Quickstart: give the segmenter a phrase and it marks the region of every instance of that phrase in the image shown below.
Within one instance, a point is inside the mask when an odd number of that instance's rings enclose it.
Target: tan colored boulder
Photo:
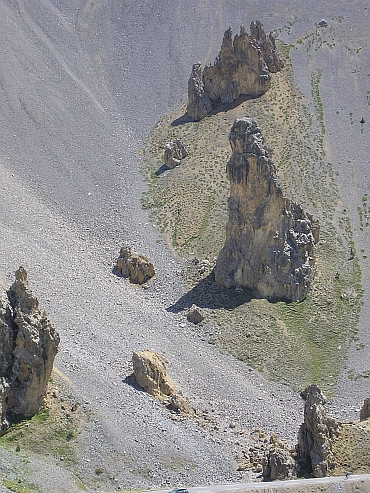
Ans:
[[[170,396],[174,394],[176,390],[175,384],[170,377],[167,376],[165,363],[163,358],[156,353],[148,350],[142,351],[134,351],[133,354],[132,359],[134,374],[136,383],[152,396],[159,397]]]
[[[37,298],[33,295],[28,286],[27,271],[21,266],[15,273],[15,281],[8,292],[2,293],[0,300],[0,395],[1,417],[4,424],[8,414],[18,414],[26,416],[31,416],[37,413],[43,405],[48,381],[50,377],[60,340],[59,335],[45,314],[40,311]]]
[[[155,275],[155,270],[153,264],[143,255],[139,255],[133,252],[129,246],[123,246],[120,251],[120,254],[116,262],[116,271],[125,278],[128,278],[131,283],[136,284],[143,284],[150,280]]]

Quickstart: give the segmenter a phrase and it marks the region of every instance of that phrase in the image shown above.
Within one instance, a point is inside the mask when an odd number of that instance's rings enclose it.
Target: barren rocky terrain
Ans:
[[[304,369],[315,360],[315,346],[308,359],[305,340],[295,339],[291,359],[289,341],[275,352],[276,319],[293,328],[295,311],[303,310],[300,328],[310,323],[309,334],[321,335],[316,342],[325,364],[318,363],[319,372],[312,374],[330,393],[329,411],[344,422],[358,419],[362,401],[370,394],[369,295],[369,174],[368,169],[370,93],[368,7],[366,0],[287,2],[254,1],[124,2],[113,0],[0,0],[0,185],[0,284],[8,289],[20,264],[27,269],[31,288],[62,338],[49,394],[50,411],[22,424],[0,443],[0,491],[42,491],[55,492],[131,490],[233,482],[250,478],[251,472],[237,470],[247,448],[274,432],[293,446],[302,417],[303,404],[298,392],[307,379]],[[209,293],[187,269],[195,253],[202,261],[222,247],[227,216],[223,208],[224,224],[215,223],[214,240],[194,242],[188,250],[172,242],[170,209],[167,230],[158,212],[141,207],[154,193],[150,173],[158,169],[171,121],[182,116],[192,62],[211,63],[217,55],[224,32],[230,25],[234,32],[258,18],[268,31],[276,29],[290,61],[290,80],[295,89],[287,89],[288,79],[276,77],[274,112],[264,111],[253,102],[218,116],[219,133],[199,140],[200,149],[221,139],[218,167],[223,170],[229,155],[227,135],[237,111],[263,117],[260,125],[272,147],[282,188],[312,208],[326,227],[322,230],[329,246],[317,248],[323,267],[309,305],[284,307],[253,299],[249,319],[245,319],[243,295],[233,292],[212,305]],[[157,351],[168,363],[168,373],[197,410],[196,418],[180,418],[137,387],[132,380],[131,352],[146,349]],[[157,273],[146,289],[134,287],[112,272],[121,247],[126,243],[152,261]],[[208,324],[199,329],[187,321],[183,308],[194,294],[209,312]],[[272,341],[271,347],[252,345],[250,354],[239,350],[248,332],[255,342],[255,337]],[[149,146],[161,121],[164,128],[155,160]],[[345,291],[333,289],[333,277],[337,271],[345,272]],[[300,154],[293,145],[306,131],[308,152]],[[199,172],[192,184],[203,183],[209,178]],[[347,253],[352,247],[356,261],[349,267]],[[338,299],[348,300],[348,309],[338,308]],[[193,223],[204,224],[201,208]],[[327,28],[316,28],[322,17],[328,21]],[[226,178],[218,194],[227,196]],[[50,435],[43,437],[44,423],[49,423]],[[349,332],[337,345],[336,334],[342,334]],[[303,114],[308,126],[298,127]],[[208,124],[204,120],[188,134]],[[185,134],[185,125],[174,127]],[[331,302],[324,304],[327,289]],[[235,321],[227,325],[225,314]],[[294,106],[301,97],[303,106]]]

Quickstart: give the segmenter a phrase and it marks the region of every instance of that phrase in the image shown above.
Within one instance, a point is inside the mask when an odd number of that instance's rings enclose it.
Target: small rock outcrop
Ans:
[[[279,480],[293,479],[296,478],[296,461],[286,444],[280,440],[271,440],[271,442],[267,454],[262,461],[264,478],[272,481]]]
[[[360,421],[363,421],[369,418],[370,418],[370,397],[366,398],[360,412]]]
[[[205,317],[202,310],[194,304],[193,304],[190,308],[187,314],[187,320],[192,323],[196,325],[203,321]]]
[[[298,437],[298,443],[296,447],[297,457],[297,463],[299,471],[311,474],[315,477],[323,477],[327,475],[327,472],[335,467],[334,460],[334,456],[332,452],[331,443],[338,436],[339,430],[339,425],[334,418],[328,417],[325,412],[324,405],[326,401],[325,397],[316,385],[309,385],[301,395],[305,400],[304,417],[304,421],[299,430]]]
[[[180,139],[176,139],[174,142],[170,142],[166,144],[164,155],[164,163],[167,168],[172,169],[181,164],[181,160],[185,158],[188,154],[186,149],[184,145]]]
[[[313,279],[315,266],[314,255],[314,246],[319,237],[319,229],[311,215],[305,213],[299,205],[284,197],[277,178],[275,166],[269,156],[269,152],[256,121],[250,118],[236,119],[229,134],[229,139],[233,154],[227,165],[227,171],[230,183],[230,197],[228,202],[229,214],[225,244],[219,254],[214,271],[216,283],[225,287],[238,286],[250,288],[255,296],[266,298],[277,298],[292,301],[302,301],[307,295]]]
[[[266,35],[262,23],[257,21],[250,24],[251,35],[247,33],[243,26],[240,30],[240,34],[233,38],[231,28],[225,32],[220,52],[213,65],[206,66],[202,72],[201,62],[194,63],[188,83],[188,97],[187,114],[193,121],[199,121],[220,106],[227,106],[242,95],[254,97],[262,95],[270,88],[271,80],[270,73],[280,71],[284,65],[283,55],[277,50],[273,34]]]
[[[147,392],[155,397],[171,396],[175,393],[176,387],[171,378],[167,376],[165,361],[161,356],[154,352],[147,350],[142,351],[134,351],[132,358],[135,382]]]
[[[50,377],[60,340],[59,335],[45,314],[40,312],[38,300],[29,289],[26,269],[20,267],[15,274],[15,280],[9,291],[2,293],[0,299],[0,408],[3,432],[7,427],[7,416],[14,414],[28,417],[37,413],[43,405],[48,381]]]
[[[127,246],[122,246],[119,257],[117,258],[115,270],[124,277],[129,279],[130,282],[134,284],[143,284],[150,280],[155,275],[155,270],[153,265],[145,256],[136,254],[137,253],[132,252],[131,248]]]

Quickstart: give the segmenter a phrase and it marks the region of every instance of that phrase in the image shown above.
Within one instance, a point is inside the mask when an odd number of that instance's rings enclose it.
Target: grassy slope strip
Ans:
[[[201,259],[215,257],[224,243],[229,186],[224,168],[230,156],[228,134],[235,117],[251,116],[257,120],[272,154],[284,194],[299,203],[321,221],[321,240],[316,249],[317,272],[312,291],[303,303],[275,303],[254,299],[246,293],[222,292],[205,279],[191,288],[192,301],[201,306],[210,308],[207,319],[201,329],[216,344],[270,377],[288,384],[298,391],[309,383],[316,383],[329,394],[335,384],[339,369],[345,363],[347,348],[355,338],[362,297],[360,268],[356,256],[349,261],[353,247],[351,227],[339,195],[335,172],[325,156],[325,129],[322,104],[320,96],[320,71],[311,74],[311,97],[305,99],[295,86],[289,54],[293,46],[281,46],[287,57],[286,67],[281,74],[274,74],[272,89],[259,99],[245,101],[232,110],[213,115],[201,121],[170,125],[185,113],[185,105],[180,106],[157,123],[150,133],[148,145],[143,152],[143,172],[149,188],[143,199],[143,206],[151,209],[152,218],[166,235],[169,242],[178,253],[188,259],[192,254]],[[165,143],[179,137],[188,149],[189,156],[179,167],[158,175],[154,174],[162,166]],[[313,49],[312,36],[298,42],[309,43],[308,49]]]

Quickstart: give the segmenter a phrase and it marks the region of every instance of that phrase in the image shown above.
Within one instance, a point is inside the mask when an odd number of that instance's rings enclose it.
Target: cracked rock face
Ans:
[[[325,397],[316,385],[311,385],[305,389],[302,395],[305,400],[304,417],[304,421],[300,428],[298,435],[298,443],[296,447],[297,455],[297,461],[299,470],[312,474],[315,477],[323,477],[327,475],[328,470],[333,469],[335,465],[331,446],[331,442],[337,437],[339,425],[334,419],[326,415],[324,405],[326,401]]]
[[[299,205],[284,197],[277,179],[275,166],[269,156],[269,152],[256,121],[250,118],[236,119],[229,134],[229,139],[233,154],[227,165],[227,171],[230,183],[230,195],[228,203],[229,213],[225,244],[218,257],[214,271],[216,282],[224,287],[239,286],[250,288],[256,297],[284,299],[291,301],[302,301],[308,294],[314,275],[314,245],[318,238],[319,230],[311,215],[305,213]]]
[[[47,384],[50,377],[55,356],[57,352],[60,340],[59,335],[46,316],[40,312],[38,300],[29,289],[26,270],[21,266],[15,273],[15,281],[8,292],[3,292],[0,298],[0,399],[2,424],[3,432],[6,427],[6,418],[8,414],[20,414],[26,416],[31,416],[37,413],[43,405]]]
[[[232,32],[230,28],[225,32],[220,52],[213,65],[206,66],[202,72],[200,61],[193,65],[188,84],[188,99],[187,114],[192,120],[197,121],[203,118],[219,107],[228,105],[243,95],[254,97],[262,95],[270,88],[271,80],[270,73],[280,71],[284,65],[283,56],[276,48],[274,34],[265,35],[262,23],[257,20],[250,25],[251,35],[247,33],[243,26],[240,30],[240,34],[232,38]]]

